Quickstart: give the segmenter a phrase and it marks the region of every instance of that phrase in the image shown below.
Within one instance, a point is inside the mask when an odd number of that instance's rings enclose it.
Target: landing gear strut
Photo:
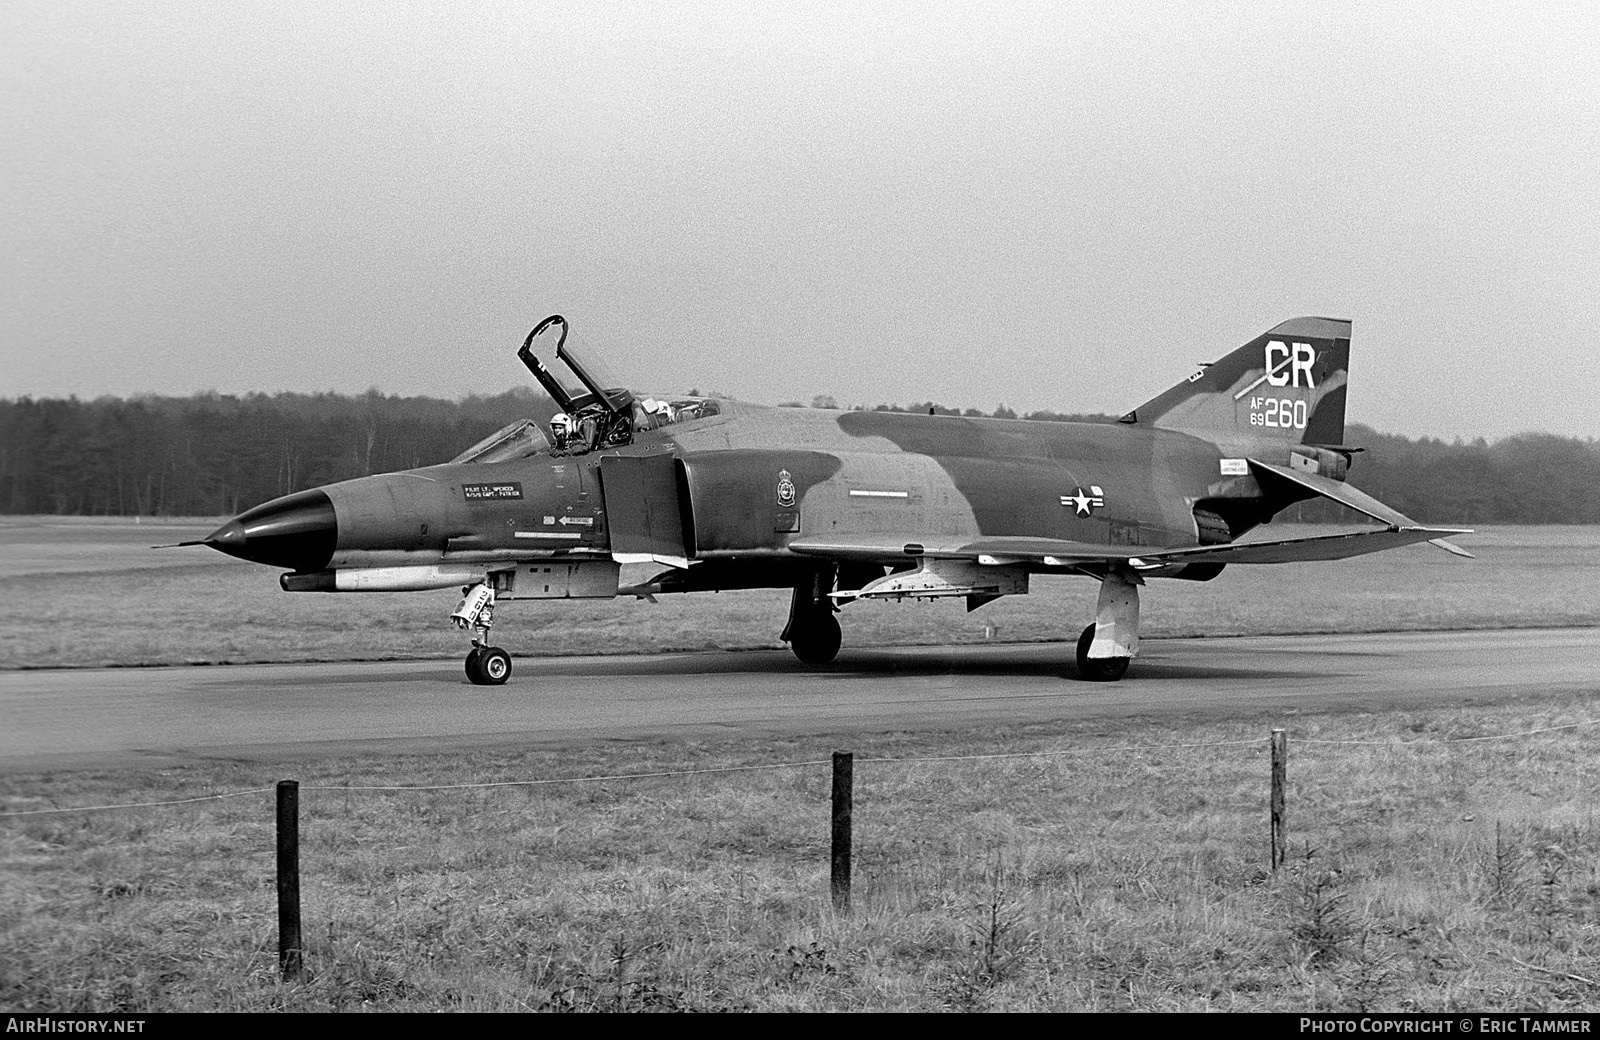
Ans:
[[[493,623],[494,595],[493,588],[485,582],[477,585],[463,588],[463,598],[450,617],[459,629],[473,628],[472,649],[465,659],[465,674],[473,685],[502,685],[509,679],[512,668],[510,655],[503,649],[489,645],[488,640]]]
[[[829,596],[835,580],[835,568],[825,567],[813,572],[811,581],[794,589],[789,620],[779,638],[790,643],[791,650],[802,663],[814,667],[828,664],[836,657],[842,642],[841,628],[835,615],[836,608]]]
[[[1088,626],[1080,635],[1076,649],[1079,677],[1088,681],[1116,681],[1123,677],[1138,649],[1139,611],[1138,586],[1144,582],[1135,572],[1122,567],[1109,568],[1103,577],[1097,608],[1096,622]]]

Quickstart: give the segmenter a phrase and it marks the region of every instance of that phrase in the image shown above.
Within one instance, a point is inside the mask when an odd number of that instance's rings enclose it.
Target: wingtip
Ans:
[[[1459,557],[1470,559],[1476,559],[1475,555],[1443,538],[1428,539],[1428,544],[1433,545]]]

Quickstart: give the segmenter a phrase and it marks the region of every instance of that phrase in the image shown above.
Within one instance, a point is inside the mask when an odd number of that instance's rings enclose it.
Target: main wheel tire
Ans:
[[[796,625],[790,640],[791,650],[800,661],[809,666],[821,666],[832,662],[838,654],[842,641],[842,633],[837,618],[831,613],[819,613],[807,619],[804,625]]]
[[[481,651],[478,662],[478,666],[485,685],[502,685],[509,679],[512,669],[512,662],[509,654],[501,648],[491,647]]]
[[[470,682],[476,685],[484,684],[480,667],[481,658],[483,653],[483,647],[474,647],[465,658],[465,673]]]
[[[1128,669],[1131,658],[1121,657],[1090,659],[1088,654],[1096,633],[1096,624],[1090,624],[1080,635],[1077,643],[1076,656],[1080,678],[1088,681],[1107,682],[1120,680]]]

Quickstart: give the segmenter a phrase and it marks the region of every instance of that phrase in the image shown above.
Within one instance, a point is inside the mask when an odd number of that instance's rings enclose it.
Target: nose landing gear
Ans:
[[[510,677],[512,666],[510,655],[501,648],[490,646],[488,640],[493,623],[494,590],[487,582],[462,588],[463,598],[451,616],[452,621],[461,629],[473,629],[472,649],[465,659],[465,674],[473,685],[503,685]]]

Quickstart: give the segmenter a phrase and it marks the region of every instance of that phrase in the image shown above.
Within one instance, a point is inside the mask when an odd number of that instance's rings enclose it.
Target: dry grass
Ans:
[[[1600,831],[1592,809],[1600,780],[1590,727],[1470,744],[1446,740],[1589,720],[1593,704],[1579,701],[1367,715],[1298,717],[1291,722],[1290,866],[1274,875],[1266,868],[1267,718],[1201,725],[1138,720],[910,737],[857,738],[854,913],[837,915],[828,903],[828,744],[818,742],[624,743],[575,751],[335,761],[301,771],[307,982],[277,980],[270,794],[175,807],[0,820],[0,1007],[9,1010],[1241,1010],[1379,1010],[1590,1009],[1600,994]],[[181,796],[270,783],[261,768],[219,763],[162,773],[79,774],[5,779],[5,808]],[[777,762],[815,762],[804,767],[672,778],[426,792],[361,792],[310,788],[532,779]],[[1065,752],[979,762],[871,761],[867,759],[1024,752]],[[1221,745],[1120,752],[1126,745]]]

